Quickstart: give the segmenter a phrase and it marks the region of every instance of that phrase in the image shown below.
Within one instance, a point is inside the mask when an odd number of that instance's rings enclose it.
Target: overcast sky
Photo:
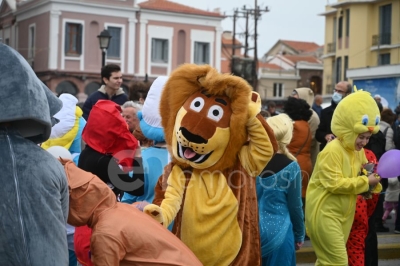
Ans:
[[[261,21],[259,21],[258,32],[259,36],[258,47],[258,55],[259,57],[270,49],[279,39],[314,42],[320,45],[324,45],[324,37],[325,21],[323,16],[317,16],[325,11],[325,6],[329,0],[309,0],[305,1],[295,0],[258,0],[258,4],[263,10],[267,5],[270,11],[262,15]],[[247,8],[254,8],[255,4],[255,0],[171,0],[171,1],[191,6],[197,8],[211,11],[218,8],[227,15],[232,15],[235,8],[241,9],[245,4]],[[228,17],[223,20],[222,25],[225,30],[233,30],[233,19]],[[238,21],[236,32],[245,32],[245,19],[243,18]],[[254,31],[254,22],[252,21],[249,25],[250,30]],[[331,3],[338,2],[335,0],[330,0]],[[251,50],[249,53],[252,54]],[[142,2],[142,0],[137,1]]]

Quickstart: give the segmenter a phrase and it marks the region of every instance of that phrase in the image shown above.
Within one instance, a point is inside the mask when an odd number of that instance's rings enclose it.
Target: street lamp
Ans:
[[[102,51],[102,67],[106,66],[105,65],[105,58],[106,50],[107,50],[109,46],[110,40],[112,37],[106,29],[104,29],[97,37],[99,40],[99,44],[100,48]]]

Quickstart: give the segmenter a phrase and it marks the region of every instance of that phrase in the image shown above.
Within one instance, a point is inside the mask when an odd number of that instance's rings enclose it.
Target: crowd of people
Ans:
[[[130,90],[136,98],[129,98],[122,89],[122,73],[118,65],[110,64],[103,67],[101,72],[102,86],[88,98],[81,109],[76,98],[66,93],[56,96],[38,79],[23,57],[10,47],[0,44],[0,98],[0,137],[2,178],[1,197],[3,213],[0,223],[0,265],[296,265],[296,252],[309,239],[317,256],[316,265],[377,265],[377,232],[390,230],[384,225],[387,219],[396,219],[395,233],[400,233],[399,203],[400,178],[381,179],[376,172],[376,166],[385,151],[400,147],[400,107],[393,111],[382,107],[379,99],[362,90],[355,90],[346,80],[336,84],[330,107],[322,109],[322,98],[309,88],[295,88],[279,114],[273,102],[268,103],[267,110],[261,110],[261,100],[241,78],[219,74],[212,67],[182,66],[171,77],[159,76],[148,90]]]
[[[338,164],[342,161],[355,161],[349,158],[339,160],[331,158],[333,151],[324,147],[329,147],[334,150],[339,149],[333,143],[343,145],[344,139],[339,132],[335,134],[332,128],[335,123],[331,120],[339,119],[340,111],[335,111],[339,104],[349,96],[353,97],[353,86],[344,80],[336,84],[330,107],[321,108],[322,99],[321,95],[315,95],[314,101],[310,106],[319,116],[315,138],[319,146],[318,153],[318,161],[312,160],[311,143],[307,143],[308,136],[306,132],[310,130],[306,125],[302,125],[303,134],[297,134],[293,133],[294,143],[305,143],[307,152],[304,156],[312,163],[312,175],[309,166],[305,166],[302,162],[304,158],[297,158],[303,174],[303,190],[308,192],[306,203],[311,205],[305,213],[307,229],[306,239],[313,234],[312,230],[317,230],[314,224],[320,224],[318,241],[311,237],[311,242],[317,254],[320,253],[318,265],[357,265],[378,265],[377,244],[376,232],[388,232],[389,228],[385,226],[387,217],[395,219],[395,234],[400,233],[400,222],[398,218],[398,207],[400,188],[399,178],[382,179],[378,184],[374,185],[376,189],[369,198],[365,198],[361,192],[365,187],[356,193],[355,187],[351,188],[353,194],[358,194],[355,208],[350,204],[352,210],[356,210],[353,220],[347,218],[348,225],[339,225],[346,230],[336,230],[334,225],[327,225],[329,215],[320,213],[327,204],[331,212],[333,207],[323,201],[329,200],[327,195],[322,194],[321,186],[333,194],[348,194],[343,191],[344,185],[340,189],[331,187],[332,184],[323,184],[328,180],[335,180],[335,184],[340,185],[333,177],[339,174],[324,168],[333,166],[344,171],[345,166]],[[376,129],[368,136],[359,135],[360,139],[356,138],[356,144],[361,143],[368,162],[375,164],[375,170],[381,156],[387,151],[400,148],[396,143],[400,142],[399,128],[400,106],[393,111],[388,107],[382,107],[379,94],[374,96],[368,96],[369,103],[365,105],[371,108],[377,107],[377,113],[369,116],[370,118],[380,114],[379,131]],[[283,113],[287,113],[296,123],[304,109],[298,106],[292,110],[294,100],[289,97],[283,108]],[[267,103],[266,117],[279,115],[273,102]],[[343,121],[348,120],[351,114],[356,112],[357,103],[346,109]],[[353,176],[361,166],[353,163],[355,170],[343,176]],[[349,241],[340,244],[334,241],[335,237],[342,239],[349,237]],[[299,98],[298,88],[292,92],[291,97]],[[310,177],[310,185],[304,180],[304,176]],[[360,111],[366,113],[367,108],[359,107]],[[342,262],[335,261],[334,257],[342,258]],[[317,181],[323,176],[324,182]],[[324,220],[324,223],[318,223],[317,220]],[[370,174],[369,179],[376,182]],[[340,247],[342,253],[334,248]],[[346,181],[346,186],[350,186],[350,182]],[[312,217],[318,214],[324,217]],[[340,207],[349,205],[341,203]],[[328,177],[321,173],[329,173]],[[344,218],[344,212],[339,215]],[[352,181],[360,181],[359,178]],[[310,120],[305,119],[310,124]],[[364,143],[360,140],[364,138]],[[327,237],[324,242],[323,237]]]

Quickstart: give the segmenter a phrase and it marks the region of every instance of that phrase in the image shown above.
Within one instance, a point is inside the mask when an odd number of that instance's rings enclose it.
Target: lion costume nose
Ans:
[[[207,144],[208,142],[208,140],[207,140],[202,137],[198,135],[192,134],[190,131],[183,127],[180,127],[180,131],[181,131],[183,136],[190,142],[201,144]]]

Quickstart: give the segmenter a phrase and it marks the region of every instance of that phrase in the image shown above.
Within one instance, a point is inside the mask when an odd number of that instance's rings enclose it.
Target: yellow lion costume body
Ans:
[[[259,113],[261,108],[260,98],[243,79],[226,74],[221,74],[209,66],[205,65],[201,66],[186,64],[174,71],[165,85],[160,102],[160,112],[165,133],[165,139],[173,156],[170,168],[159,181],[154,203],[146,206],[143,210],[167,227],[174,220],[173,232],[191,249],[204,265],[260,265],[260,249],[257,202],[255,186],[255,178],[264,168],[273,155],[276,143],[273,137],[273,133]],[[160,206],[154,205],[161,202]]]

